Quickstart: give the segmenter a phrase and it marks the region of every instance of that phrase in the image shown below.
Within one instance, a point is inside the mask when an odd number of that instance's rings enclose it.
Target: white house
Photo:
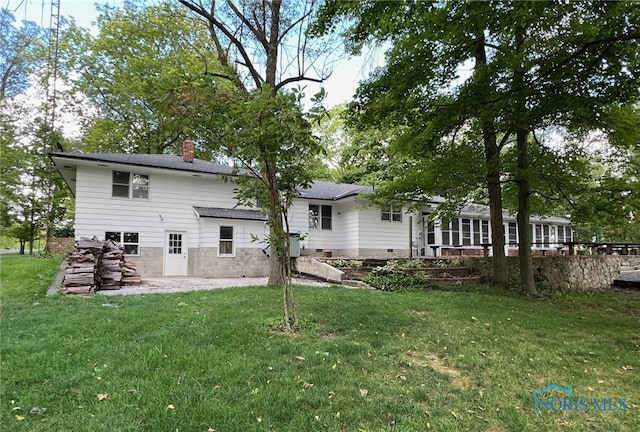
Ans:
[[[232,167],[193,159],[193,148],[187,147],[181,156],[167,155],[64,153],[51,153],[52,160],[76,198],[75,237],[113,238],[120,242],[143,276],[251,277],[268,275],[268,259],[263,251],[264,243],[252,241],[252,237],[264,238],[268,231],[265,216],[258,210],[237,205],[233,182],[224,181],[223,177],[233,175]],[[489,213],[486,207],[475,205],[464,207],[457,218],[445,225],[428,222],[428,215],[442,200],[434,199],[418,211],[372,205],[365,196],[373,190],[364,186],[317,181],[308,189],[301,191],[289,212],[290,232],[304,234],[299,250],[302,255],[328,255],[348,257],[397,257],[424,256],[455,254],[483,254],[482,244],[490,243]],[[563,242],[573,239],[568,219],[532,219],[532,230],[537,250],[557,254]],[[509,254],[518,240],[514,217],[504,214]]]

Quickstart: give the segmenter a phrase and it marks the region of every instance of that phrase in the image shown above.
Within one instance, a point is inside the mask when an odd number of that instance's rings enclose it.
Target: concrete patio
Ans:
[[[95,294],[104,295],[133,295],[156,294],[221,289],[246,286],[262,286],[267,284],[268,278],[264,277],[256,278],[209,278],[187,277],[163,277],[159,278],[144,278],[142,284],[137,286],[126,286],[116,290],[99,290]],[[307,279],[300,279],[294,278],[292,283],[296,284],[323,287],[331,286],[331,284]]]

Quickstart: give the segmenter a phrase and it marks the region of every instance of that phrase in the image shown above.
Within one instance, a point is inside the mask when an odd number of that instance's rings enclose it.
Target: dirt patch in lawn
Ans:
[[[406,355],[406,361],[421,367],[428,367],[437,372],[450,378],[451,385],[460,389],[467,389],[474,385],[473,379],[467,376],[463,376],[459,371],[452,367],[445,364],[444,360],[432,353],[419,353],[415,351],[409,351]]]

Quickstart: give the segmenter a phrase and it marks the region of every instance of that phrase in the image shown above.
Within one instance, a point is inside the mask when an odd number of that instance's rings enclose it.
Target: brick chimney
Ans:
[[[184,162],[193,163],[194,157],[194,143],[192,139],[188,138],[183,142],[183,151],[182,153]]]

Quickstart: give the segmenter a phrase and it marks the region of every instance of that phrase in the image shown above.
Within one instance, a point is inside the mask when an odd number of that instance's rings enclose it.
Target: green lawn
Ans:
[[[296,293],[303,325],[296,335],[284,335],[272,330],[281,321],[281,291],[259,287],[164,295],[77,298],[43,296],[60,260],[1,257],[1,302],[0,429],[8,431],[419,431],[526,431],[553,430],[640,431],[640,296],[615,294],[550,294],[543,300],[534,300],[480,286],[467,289],[400,293],[334,288],[297,287]],[[569,399],[587,402],[589,410],[534,411],[533,392],[553,383],[573,390]],[[627,410],[594,410],[593,398],[617,408],[627,406]],[[563,392],[549,391],[544,399],[557,397],[556,404],[562,404]],[[29,414],[33,407],[47,408],[43,414]]]

